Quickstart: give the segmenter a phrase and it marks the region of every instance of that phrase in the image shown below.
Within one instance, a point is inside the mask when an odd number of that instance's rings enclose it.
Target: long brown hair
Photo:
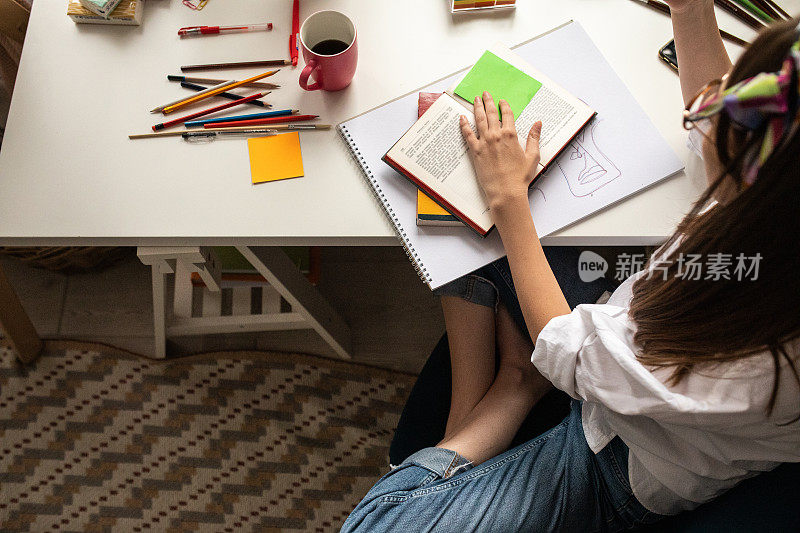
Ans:
[[[662,250],[673,249],[659,274],[640,278],[634,283],[630,314],[638,329],[634,339],[642,350],[638,357],[643,364],[674,368],[672,383],[680,382],[697,364],[730,361],[769,350],[774,363],[775,379],[767,410],[771,414],[776,401],[782,363],[787,361],[800,387],[797,367],[784,346],[800,336],[800,133],[786,137],[761,168],[753,185],[743,189],[743,160],[750,146],[761,144],[764,134],[763,128],[748,135],[735,127],[723,112],[716,125],[716,152],[725,169],[710,185],[683,220]],[[799,37],[795,20],[775,24],[764,30],[734,65],[727,82],[731,85],[762,72],[778,72],[792,45]],[[728,279],[684,279],[679,274],[682,264],[676,259],[697,254],[705,261],[713,254],[724,254],[736,264],[736,257],[752,258],[760,257],[758,274]],[[741,192],[728,202],[709,207],[716,192],[732,184]]]

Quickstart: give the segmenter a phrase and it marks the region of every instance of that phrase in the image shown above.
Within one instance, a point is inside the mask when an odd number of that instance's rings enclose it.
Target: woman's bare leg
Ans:
[[[449,436],[453,429],[461,424],[464,418],[478,403],[483,397],[494,379],[495,367],[495,314],[493,309],[466,301],[460,298],[451,296],[443,296],[441,300],[449,342],[452,374],[451,404],[445,432],[445,439]]]
[[[500,365],[497,375],[486,394],[468,415],[437,446],[455,451],[475,464],[488,460],[506,450],[530,410],[553,386],[540,374],[530,361],[533,345],[520,331],[504,307],[500,306],[497,316],[497,344],[500,356]]]

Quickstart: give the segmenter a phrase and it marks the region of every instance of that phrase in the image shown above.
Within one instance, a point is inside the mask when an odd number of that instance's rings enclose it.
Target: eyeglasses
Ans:
[[[710,81],[688,102],[683,113],[683,126],[685,130],[690,130],[696,127],[697,121],[702,119],[693,118],[710,96],[716,95],[720,87],[727,77],[727,74],[721,78]],[[702,128],[697,129],[705,136],[705,132],[702,132]]]

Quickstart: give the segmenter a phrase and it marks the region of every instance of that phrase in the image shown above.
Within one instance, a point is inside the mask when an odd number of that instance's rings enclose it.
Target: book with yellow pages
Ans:
[[[443,208],[428,196],[420,190],[417,190],[417,196],[416,209],[417,215],[416,224],[419,226],[463,226],[462,222]]]
[[[417,190],[416,212],[417,214],[416,224],[419,226],[433,225],[438,226],[462,226],[460,220],[449,213],[421,191]],[[421,117],[434,102],[440,97],[442,93],[424,92],[419,92],[418,98],[417,117]]]
[[[382,160],[406,178],[448,212],[456,217],[481,236],[487,235],[493,227],[488,204],[479,185],[460,130],[459,116],[465,114],[474,130],[476,125],[471,102],[485,91],[490,92],[497,104],[501,98],[508,102],[514,114],[518,137],[523,144],[531,127],[537,119],[543,122],[540,145],[541,159],[534,176],[540,176],[595,114],[594,110],[551,80],[505,46],[496,45],[485,52],[463,78],[448,89],[386,153]]]

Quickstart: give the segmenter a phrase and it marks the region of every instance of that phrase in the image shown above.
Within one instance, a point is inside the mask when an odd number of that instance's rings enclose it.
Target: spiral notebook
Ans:
[[[545,236],[601,210],[682,170],[683,165],[580,25],[572,21],[512,48],[514,52],[597,111],[597,115],[538,180],[530,192],[533,217],[540,236]],[[443,92],[465,74],[465,69],[339,124],[338,130],[363,171],[369,185],[395,228],[405,250],[420,276],[433,289],[506,255],[495,231],[484,239],[465,227],[416,226],[416,187],[380,159],[416,121],[418,91]]]

